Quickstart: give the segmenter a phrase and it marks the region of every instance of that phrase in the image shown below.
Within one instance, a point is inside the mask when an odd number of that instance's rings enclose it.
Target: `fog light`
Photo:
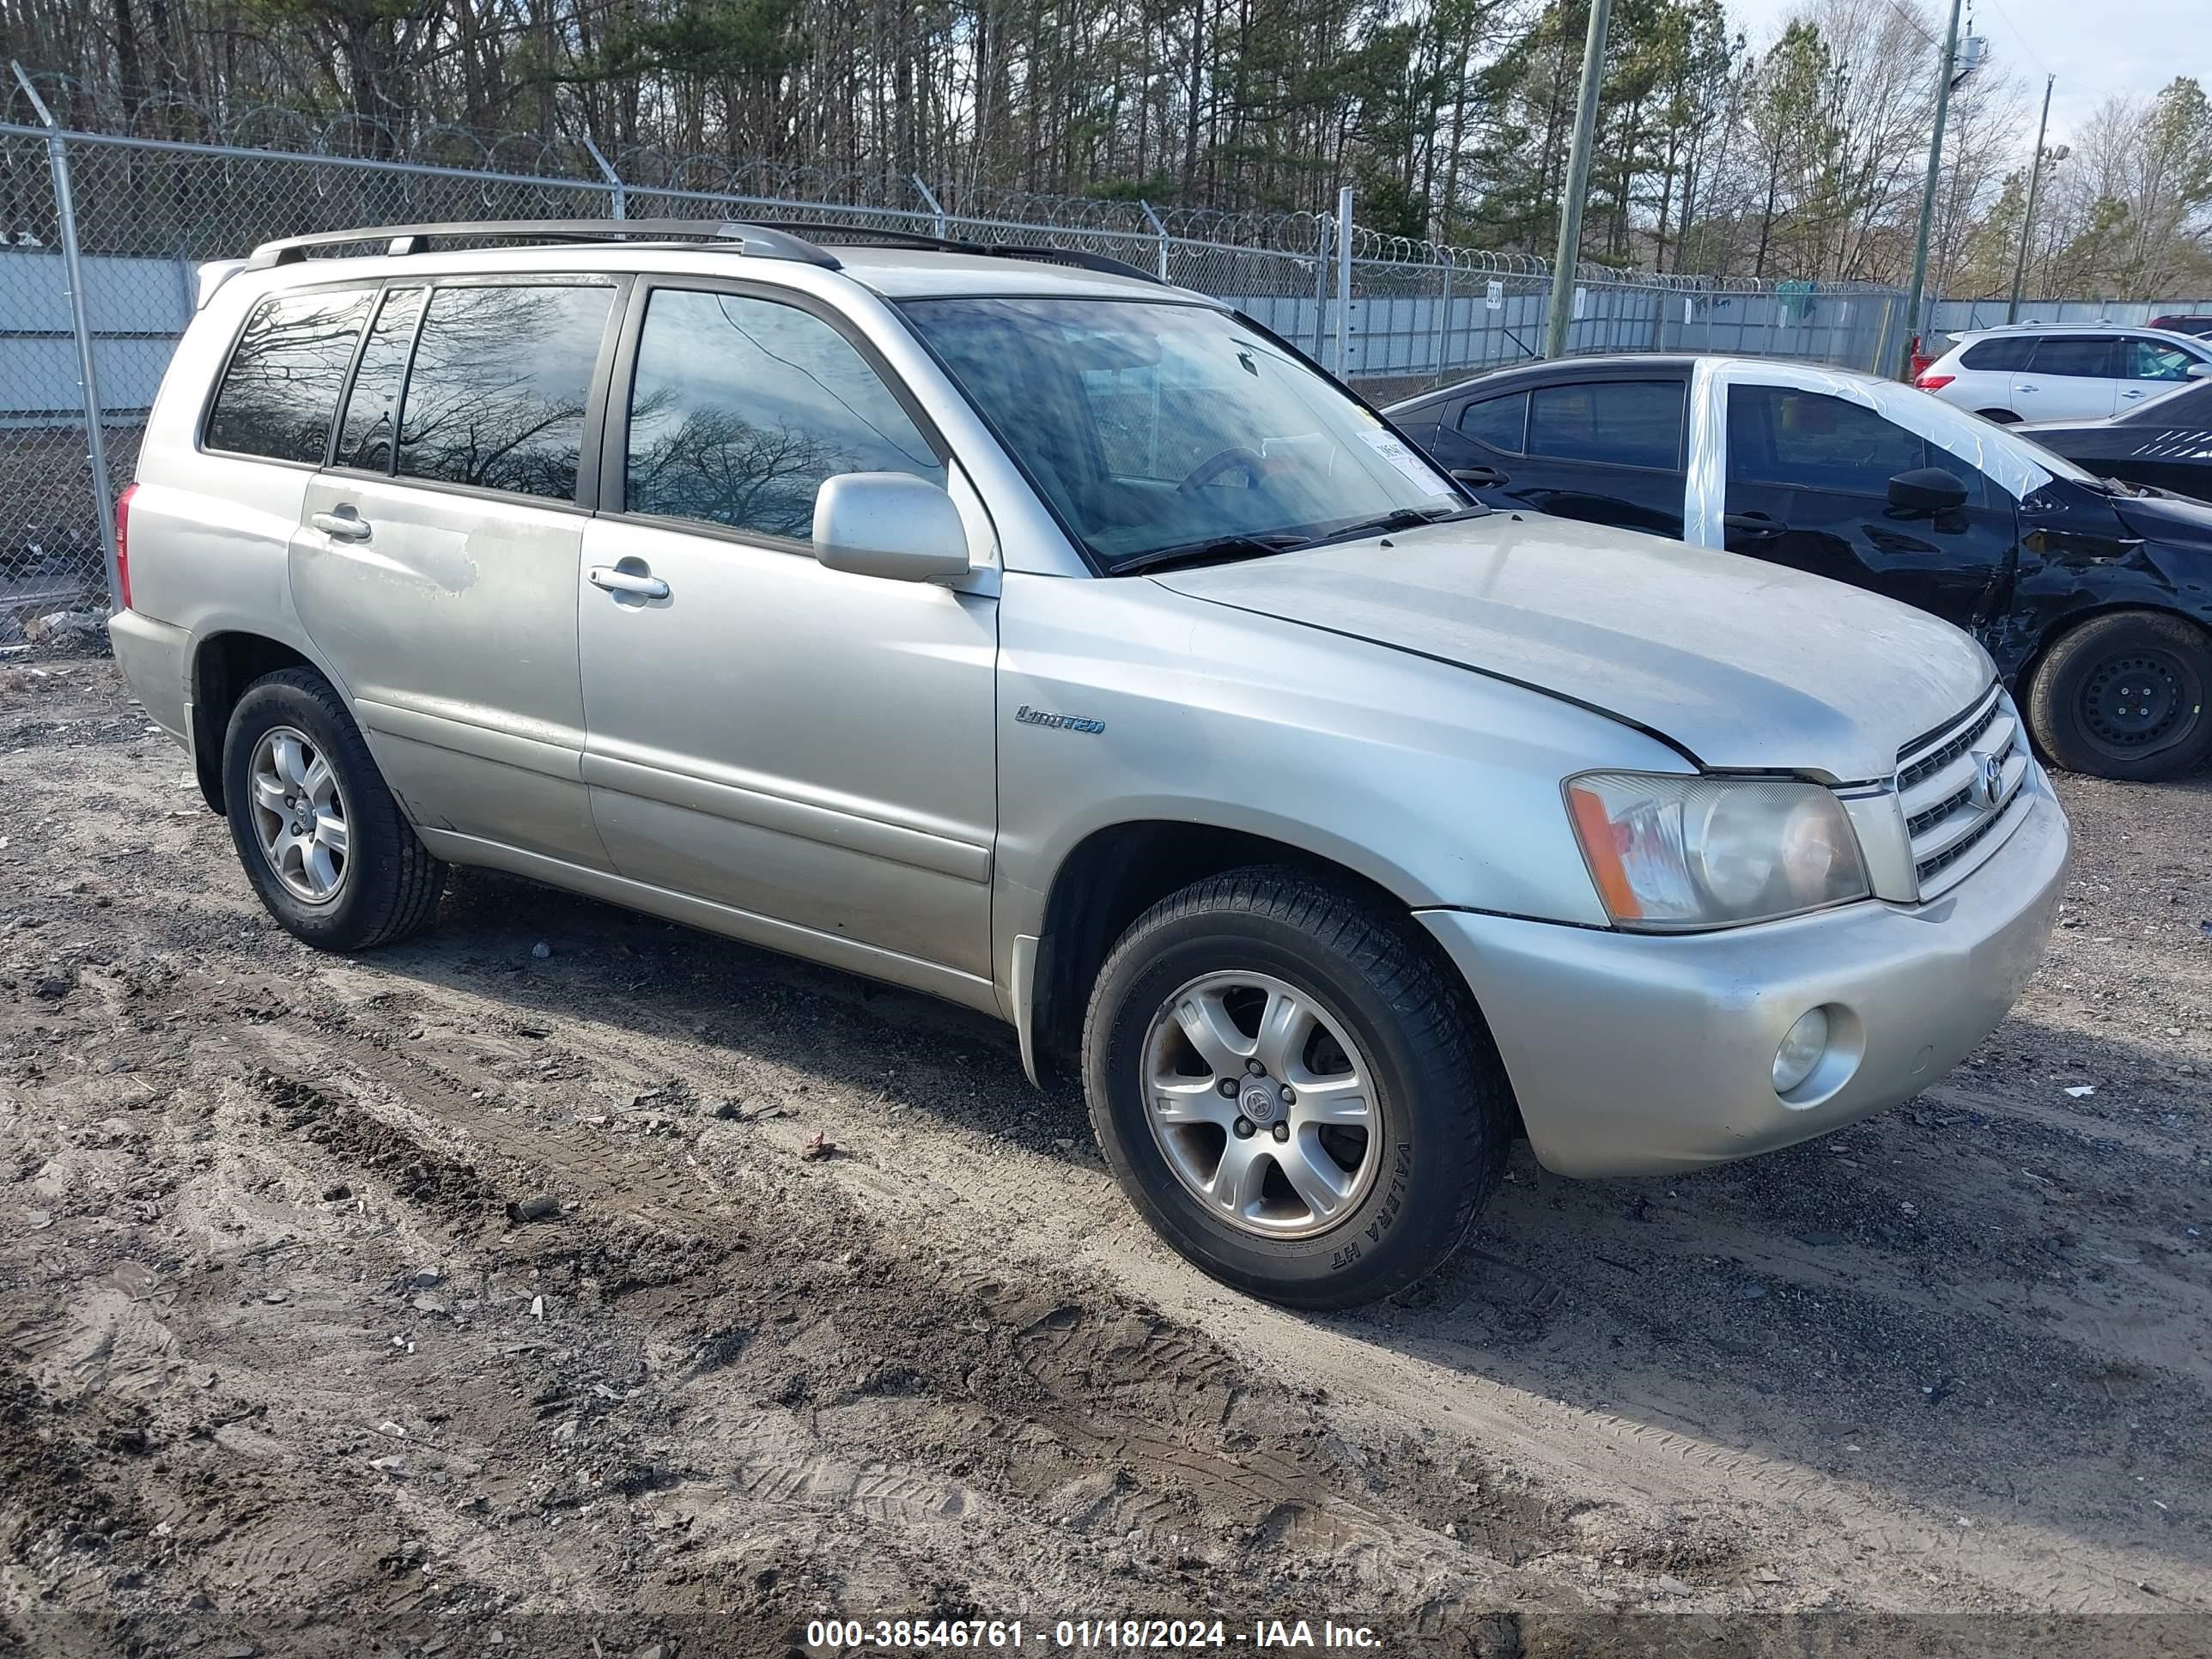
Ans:
[[[1785,1096],[1809,1077],[1826,1052],[1830,1034],[1830,1020],[1824,1008],[1815,1008],[1800,1018],[1785,1036],[1777,1051],[1772,1069],[1772,1083],[1777,1094]]]

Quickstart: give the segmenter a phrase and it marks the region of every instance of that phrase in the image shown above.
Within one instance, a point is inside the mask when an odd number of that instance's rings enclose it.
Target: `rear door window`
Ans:
[[[1680,469],[1684,420],[1685,383],[1675,381],[1577,382],[1538,388],[1530,394],[1526,442],[1528,454],[1574,461],[1666,470]]]
[[[507,491],[558,501],[574,499],[586,412],[614,292],[610,284],[533,283],[458,285],[434,289],[422,323],[408,375],[400,422],[397,471],[399,477]]]
[[[2119,341],[2118,337],[2051,336],[2038,340],[2028,368],[2036,374],[2057,377],[2113,379],[2120,378]]]
[[[337,399],[375,293],[372,289],[350,289],[282,295],[265,301],[254,311],[231,356],[209,416],[204,439],[207,448],[246,455],[319,465],[323,462]]]

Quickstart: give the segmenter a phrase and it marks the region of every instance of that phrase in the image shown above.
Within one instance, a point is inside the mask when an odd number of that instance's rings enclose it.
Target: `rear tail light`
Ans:
[[[115,538],[118,568],[117,574],[118,591],[115,596],[117,609],[124,611],[131,609],[131,591],[128,530],[131,504],[138,485],[133,483],[125,487],[118,498],[115,509]]]
[[[1938,374],[1923,373],[1917,375],[1913,383],[1917,388],[1926,392],[1936,392],[1954,382],[1956,376],[1949,374]]]
[[[1909,360],[1910,373],[1916,379],[1925,372],[1937,359],[1923,350],[1920,336],[1915,335],[1912,339]]]

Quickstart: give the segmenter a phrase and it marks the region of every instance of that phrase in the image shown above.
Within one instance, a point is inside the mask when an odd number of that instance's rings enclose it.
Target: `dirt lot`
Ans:
[[[265,919],[174,749],[145,724],[106,659],[16,660],[0,668],[0,1634],[33,1652],[787,1653],[811,1617],[1023,1617],[1030,1652],[1057,1619],[1161,1613],[1367,1623],[1398,1653],[2203,1651],[2212,1645],[2212,779],[2151,789],[2062,780],[2080,851],[2053,956],[2014,1016],[1966,1066],[1914,1103],[1826,1141],[1686,1179],[1572,1184],[1525,1158],[1451,1273],[1406,1303],[1343,1317],[1298,1317],[1218,1291],[1152,1241],[1108,1179],[1073,1089],[1029,1090],[1009,1031],[947,1007],[495,876],[459,875],[439,927],[414,944],[358,960],[311,954]],[[514,1224],[507,1204],[554,1196],[558,1218]]]

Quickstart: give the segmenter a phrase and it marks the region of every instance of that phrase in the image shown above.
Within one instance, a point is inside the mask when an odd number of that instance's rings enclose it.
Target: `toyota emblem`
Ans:
[[[1973,784],[1973,793],[1976,804],[1985,808],[1996,805],[2002,791],[2003,778],[2003,762],[2001,757],[1992,754],[1978,756],[1978,770]]]

